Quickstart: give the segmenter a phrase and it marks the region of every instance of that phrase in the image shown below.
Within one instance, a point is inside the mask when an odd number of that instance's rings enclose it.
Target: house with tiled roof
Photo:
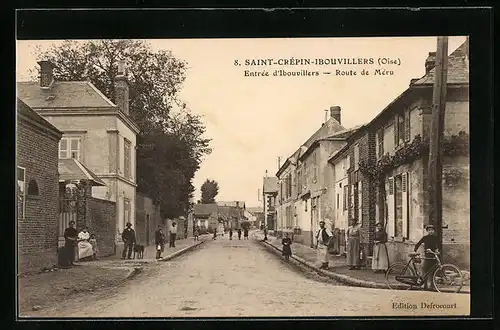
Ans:
[[[433,94],[435,52],[430,52],[425,64],[425,76],[411,80],[409,88],[389,104],[371,121],[351,137],[346,146],[330,157],[330,163],[341,163],[340,158],[345,157],[351,161],[346,164],[348,180],[345,193],[348,197],[341,206],[348,214],[348,218],[357,220],[362,226],[361,231],[366,254],[370,256],[372,252],[374,227],[376,222],[381,222],[387,230],[389,240],[387,244],[390,261],[405,260],[424,233],[424,228],[429,223],[428,194],[428,143],[431,121]],[[443,259],[468,269],[469,263],[469,157],[468,153],[469,91],[468,40],[449,55],[447,73],[447,92],[444,127],[443,162],[443,201],[442,205],[443,217]]]
[[[116,210],[113,214],[115,224],[112,235],[117,243],[121,242],[121,233],[127,222],[135,224],[136,176],[136,137],[140,130],[129,115],[129,86],[125,64],[121,61],[115,81],[116,104],[109,99],[89,81],[56,81],[53,74],[54,64],[49,61],[40,61],[40,82],[17,82],[17,96],[63,133],[59,146],[59,162],[62,179],[70,181],[85,176],[90,176],[94,182],[100,183],[91,187],[91,197],[116,203]]]
[[[195,225],[200,229],[200,233],[210,232],[219,227],[219,212],[217,203],[203,204],[199,203],[193,205],[193,220]]]
[[[318,228],[320,219],[330,216],[331,210],[327,193],[327,185],[328,165],[327,160],[333,151],[343,146],[344,135],[350,135],[349,131],[341,125],[341,108],[333,105],[330,109],[330,118],[295,151],[280,168],[276,174],[279,184],[277,203],[276,228],[278,236],[284,231],[294,231],[294,241],[313,246],[313,232]]]

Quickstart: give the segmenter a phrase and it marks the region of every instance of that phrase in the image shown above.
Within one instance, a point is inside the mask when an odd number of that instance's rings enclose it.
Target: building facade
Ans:
[[[58,146],[62,133],[18,98],[17,105],[16,155],[17,175],[17,239],[18,273],[24,273],[39,270],[44,267],[51,267],[57,264],[58,232],[58,207],[59,197],[58,174]]]
[[[216,228],[218,228],[219,218],[218,212],[218,208],[216,202],[211,204],[195,204],[193,207],[193,215],[194,223],[198,226],[200,230],[200,234],[211,232]]]
[[[267,175],[263,179],[263,207],[265,218],[265,226],[267,226],[268,230],[277,231],[277,220],[276,222],[277,214],[276,207],[278,195],[278,177],[267,177]]]
[[[116,203],[115,219],[116,223],[116,243],[121,244],[121,234],[127,222],[135,223],[136,183],[136,136],[140,131],[129,115],[129,102],[127,73],[124,64],[120,64],[115,82],[116,105],[105,96],[91,83],[87,81],[55,81],[53,74],[54,65],[48,61],[39,62],[41,75],[39,83],[33,82],[18,82],[18,94],[21,99],[62,132],[63,136],[59,144],[59,159],[76,158],[91,170],[104,182],[106,186],[92,187],[92,197],[112,201]]]

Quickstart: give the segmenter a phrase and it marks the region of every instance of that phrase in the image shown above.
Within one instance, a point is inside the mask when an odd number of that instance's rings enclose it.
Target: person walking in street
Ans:
[[[325,225],[325,221],[320,221],[319,224],[320,227],[316,233],[315,238],[316,238],[316,242],[317,256],[318,260],[321,264],[320,269],[328,269],[328,248],[330,241],[332,237],[332,233],[327,229]]]
[[[247,227],[246,226],[243,231],[244,235],[244,239],[248,240],[250,238],[248,237],[249,231]]]
[[[229,230],[229,239],[232,240],[233,232],[231,227]]]
[[[414,252],[418,252],[417,251],[420,245],[424,244],[425,252],[422,268],[423,274],[425,274],[434,266],[437,261],[432,253],[426,251],[428,249],[436,253],[439,253],[438,244],[439,244],[439,240],[436,234],[435,229],[433,225],[427,225],[426,228],[427,234],[420,239],[416,244],[414,248]],[[424,289],[435,291],[435,289],[432,280],[432,276],[428,276],[426,281],[424,284]]]
[[[217,228],[214,228],[213,236],[213,240],[216,240],[217,236]]]
[[[177,225],[175,221],[172,221],[172,223],[169,229],[169,235],[170,233],[169,240],[169,247],[171,247],[175,248],[175,243],[177,232]]]
[[[70,266],[74,265],[75,257],[76,253],[77,237],[77,231],[75,228],[75,224],[74,220],[69,222],[69,227],[65,229],[64,234],[65,243],[63,255],[64,253],[63,261],[64,259],[65,266]]]
[[[387,234],[381,222],[377,222],[376,225],[376,229],[374,238],[374,242],[375,246],[374,245],[372,264],[372,269],[375,273],[380,272],[384,272],[388,269],[389,263],[388,251],[385,243],[387,242]]]
[[[242,232],[241,228],[238,228],[237,231],[238,235],[238,239],[241,240],[241,236]]]
[[[268,240],[267,235],[268,231],[267,230],[267,226],[264,226],[263,233],[264,231],[264,237],[263,241],[267,241]]]
[[[121,259],[126,259],[124,258],[131,259],[132,254],[133,246],[136,242],[136,237],[135,232],[132,228],[131,229],[132,225],[129,221],[126,225],[126,227],[122,233],[122,239],[124,243],[124,246]]]
[[[352,219],[351,224],[348,228],[346,232],[347,248],[347,263],[350,270],[354,269],[358,269],[360,266],[360,244],[361,240],[360,227],[356,219]]]
[[[196,241],[200,240],[199,239],[199,230],[198,226],[195,226],[194,229],[193,234],[195,242]]]
[[[156,255],[156,259],[160,259],[161,258],[161,254],[164,250],[165,240],[165,236],[162,230],[161,225],[158,225],[158,227],[156,231],[155,232],[155,237]]]
[[[292,241],[289,237],[288,233],[283,234],[285,235],[282,241],[283,248],[282,249],[282,253],[286,261],[288,261],[290,256],[292,255],[291,247]]]

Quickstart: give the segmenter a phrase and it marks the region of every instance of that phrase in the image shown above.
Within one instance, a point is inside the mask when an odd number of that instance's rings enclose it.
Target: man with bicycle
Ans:
[[[426,228],[427,234],[420,239],[416,244],[414,248],[414,252],[418,252],[417,251],[420,245],[424,244],[425,252],[425,257],[423,263],[423,273],[426,274],[437,262],[434,255],[426,250],[428,249],[434,252],[439,252],[438,248],[439,244],[439,240],[436,234],[435,229],[433,225],[427,225]],[[424,285],[425,290],[435,290],[432,282],[432,276],[428,276]]]

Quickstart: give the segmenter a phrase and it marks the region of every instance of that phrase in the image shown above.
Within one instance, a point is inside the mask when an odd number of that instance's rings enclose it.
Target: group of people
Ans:
[[[59,263],[63,266],[72,266],[76,261],[85,260],[97,260],[98,251],[97,240],[95,234],[89,234],[88,228],[84,227],[79,233],[76,229],[74,221],[70,221],[67,228],[65,230],[63,235],[65,240],[65,245],[61,252]]]
[[[248,240],[249,229],[245,227],[242,231],[241,227],[236,230],[238,238],[238,240],[241,240],[242,233],[243,231],[243,236],[245,240]],[[229,239],[232,240],[233,233],[233,229],[231,228],[230,227],[228,231],[229,235]]]

